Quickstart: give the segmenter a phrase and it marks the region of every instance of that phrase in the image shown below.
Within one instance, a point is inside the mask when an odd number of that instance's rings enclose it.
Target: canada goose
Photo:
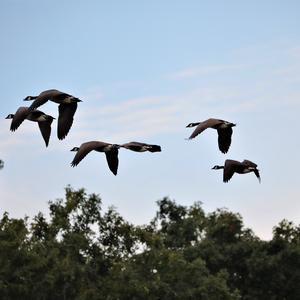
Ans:
[[[120,145],[121,147],[137,152],[143,152],[147,151],[152,152],[161,152],[161,148],[159,145],[155,145],[143,143],[137,142],[131,142],[127,143]]]
[[[114,175],[117,175],[118,165],[118,150],[120,147],[120,145],[107,143],[106,142],[96,141],[92,141],[84,143],[79,147],[75,147],[69,151],[77,151],[77,152],[72,162],[71,161],[71,166],[73,167],[77,166],[80,162],[87,154],[93,150],[97,151],[98,152],[105,152],[106,157],[109,168]]]
[[[260,183],[261,181],[259,171],[256,164],[248,160],[244,160],[241,162],[235,160],[231,160],[227,159],[224,166],[220,166],[216,165],[212,169],[216,170],[220,169],[224,169],[223,174],[223,182],[228,182],[232,177],[234,173],[243,174],[254,172]]]
[[[52,116],[48,115],[43,112],[38,110],[34,110],[32,111],[27,107],[19,107],[15,114],[10,114],[5,118],[8,119],[12,119],[10,130],[14,132],[21,124],[25,119],[38,123],[40,131],[47,147],[48,145],[51,132],[51,125],[54,118]]]
[[[191,123],[186,126],[188,128],[197,126],[196,128],[189,138],[190,139],[191,139],[195,138],[198,134],[202,133],[205,129],[210,128],[216,129],[218,132],[218,143],[220,151],[225,154],[228,150],[230,146],[231,142],[231,137],[233,132],[232,127],[236,126],[236,124],[226,121],[218,119],[210,118],[205,121],[195,123]]]
[[[59,104],[58,108],[59,112],[57,132],[58,139],[62,140],[66,137],[71,127],[73,122],[73,118],[77,108],[77,102],[83,102],[80,99],[68,94],[55,89],[52,89],[41,92],[38,96],[27,96],[23,101],[29,101],[34,100],[29,109],[32,110],[44,104],[49,100]]]

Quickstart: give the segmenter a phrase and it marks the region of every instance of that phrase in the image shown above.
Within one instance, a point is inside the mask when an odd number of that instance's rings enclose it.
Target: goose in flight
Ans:
[[[223,182],[227,182],[231,179],[234,174],[234,173],[243,174],[254,172],[260,183],[261,181],[259,171],[257,168],[257,164],[254,163],[248,160],[244,160],[241,162],[235,160],[231,160],[227,159],[225,162],[224,166],[221,166],[215,165],[212,169],[216,170],[221,169],[223,169]]]
[[[106,142],[98,141],[88,141],[90,142],[82,143],[80,147],[75,147],[71,149],[71,151],[75,151],[77,152],[72,162],[71,161],[71,166],[73,167],[77,166],[84,157],[93,150],[99,152],[104,152],[106,156],[107,163],[109,168],[114,175],[117,175],[118,165],[119,160],[118,159],[118,150],[120,147],[120,145],[107,143]]]
[[[216,129],[218,133],[218,140],[219,150],[224,154],[228,152],[231,142],[231,137],[233,132],[232,127],[236,126],[236,124],[226,121],[219,119],[210,118],[202,122],[192,123],[191,123],[186,126],[188,128],[197,126],[189,138],[189,139],[193,139],[194,138],[205,130],[205,129],[210,128]]]
[[[138,142],[130,142],[128,143],[127,143],[120,145],[121,147],[137,152],[143,152],[147,151],[152,152],[161,152],[161,147],[158,145],[149,144]]]
[[[59,114],[58,120],[57,135],[60,140],[64,139],[67,135],[73,123],[73,119],[77,108],[77,103],[82,101],[80,99],[68,94],[55,89],[49,89],[51,90],[46,90],[42,92],[37,96],[27,96],[23,101],[34,101],[29,108],[29,110],[33,110],[40,106],[44,104],[49,100],[58,104],[59,104],[58,108]]]
[[[41,111],[34,109],[36,110],[31,110],[30,111],[28,107],[19,107],[15,114],[10,114],[5,118],[8,119],[12,119],[11,123],[10,130],[14,132],[22,123],[25,119],[35,122],[37,122],[41,133],[47,147],[49,143],[49,140],[51,132],[51,125],[54,118],[52,116],[48,115]]]

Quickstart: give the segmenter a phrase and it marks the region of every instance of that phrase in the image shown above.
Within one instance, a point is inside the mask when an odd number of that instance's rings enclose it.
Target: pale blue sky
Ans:
[[[156,211],[155,201],[167,195],[184,205],[190,205],[195,201],[202,201],[205,211],[212,211],[221,206],[242,214],[246,225],[263,238],[270,238],[272,227],[284,218],[300,223],[300,215],[299,137],[300,87],[300,1],[169,1],[34,1],[1,0],[0,5],[0,69],[1,105],[0,136],[1,140],[0,157],[5,160],[5,167],[0,173],[0,212],[8,211],[12,217],[33,216],[39,211],[47,212],[47,201],[63,196],[63,188],[69,183],[75,188],[86,187],[88,192],[99,193],[105,206],[114,205],[122,215],[135,224],[147,223]],[[4,119],[7,114],[15,112],[18,107],[26,104],[21,100],[28,95],[34,95],[48,88],[56,88],[79,97],[84,101],[79,105],[71,131],[63,142],[56,139],[56,122],[54,122],[49,148],[45,148],[36,124],[27,121],[14,133],[9,132],[9,121]],[[90,140],[99,140],[116,143],[134,140],[162,145],[162,153],[136,153],[121,149],[118,177],[108,171],[104,154],[92,153],[74,169],[69,166],[74,154],[68,150]],[[208,130],[193,141],[185,141],[192,130],[184,128],[188,123],[204,120],[209,117],[221,118],[236,123],[230,152],[226,156],[218,151],[216,131]],[[250,159],[257,163],[261,171],[262,184],[252,175],[234,176],[229,184],[222,184],[222,173],[210,170],[213,165],[223,163],[226,158],[241,160]],[[40,109],[57,117],[57,104],[48,103]]]

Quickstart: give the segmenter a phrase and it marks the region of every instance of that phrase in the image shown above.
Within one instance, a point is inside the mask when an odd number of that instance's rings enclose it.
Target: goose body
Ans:
[[[70,151],[75,151],[77,152],[72,162],[71,161],[71,166],[73,167],[77,166],[84,157],[93,150],[99,152],[104,152],[106,156],[106,158],[109,168],[114,175],[117,175],[118,165],[118,150],[120,147],[120,145],[107,143],[106,142],[98,141],[91,141],[84,143],[79,147],[75,147]]]
[[[131,142],[123,144],[122,143],[121,147],[128,149],[132,151],[139,152],[147,152],[145,151],[154,152],[161,152],[161,147],[158,145],[149,144],[138,142]]]
[[[231,144],[231,140],[232,134],[233,132],[232,127],[236,126],[236,124],[223,120],[219,119],[210,118],[202,122],[192,123],[190,123],[186,126],[187,128],[196,127],[195,129],[189,138],[189,139],[193,139],[194,138],[208,128],[212,128],[217,130],[218,134],[218,141],[219,149],[223,154],[227,153]]]
[[[212,168],[213,170],[223,169],[223,182],[227,182],[231,179],[234,174],[234,173],[243,174],[249,173],[252,172],[255,174],[259,181],[260,183],[261,179],[260,176],[259,171],[257,168],[257,164],[254,163],[248,160],[244,160],[241,162],[234,160],[228,160],[230,159],[226,160],[224,166],[219,166],[217,165]]]
[[[15,132],[25,119],[35,122],[37,122],[41,133],[45,142],[47,148],[47,145],[48,147],[51,131],[51,125],[54,118],[52,116],[48,115],[43,112],[39,110],[31,110],[27,107],[19,107],[15,114],[10,114],[5,118],[8,119],[12,119],[10,130],[14,132],[14,130]]]
[[[42,92],[37,96],[27,96],[23,101],[33,101],[28,110],[33,110],[40,106],[44,104],[49,100],[58,104],[60,104],[58,108],[59,112],[57,132],[58,139],[62,140],[66,137],[73,123],[74,115],[77,109],[77,103],[83,101],[71,95],[60,91],[55,89],[49,89],[51,90],[46,90]]]

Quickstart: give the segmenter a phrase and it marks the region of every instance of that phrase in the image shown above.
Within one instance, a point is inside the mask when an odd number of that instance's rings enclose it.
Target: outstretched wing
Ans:
[[[35,99],[29,108],[29,110],[31,110],[35,109],[40,106],[44,104],[49,100],[54,99],[52,98],[61,99],[59,98],[63,99],[69,95],[65,93],[55,89],[49,89],[51,90],[46,90],[40,93]]]
[[[114,148],[109,151],[106,151],[105,153],[107,161],[109,168],[114,175],[117,175],[118,166],[119,162],[118,157],[118,149],[116,148]]]
[[[233,160],[226,160],[225,162],[223,176],[223,182],[228,182],[230,180],[237,169],[241,164],[240,162]]]
[[[95,141],[90,141],[92,142],[88,142],[81,144],[81,145],[74,158],[72,162],[71,161],[71,166],[73,167],[77,166],[80,162],[87,154],[93,150],[94,150],[99,147],[99,142]]]
[[[58,122],[57,133],[58,139],[62,140],[66,137],[73,123],[73,118],[77,108],[77,103],[75,102],[76,103],[64,104],[60,104],[58,108],[59,112]]]
[[[258,167],[256,166],[258,165],[249,160],[243,160],[242,164],[243,164],[247,166],[249,166],[254,168]]]
[[[253,171],[257,178],[258,178],[259,182],[260,183],[261,183],[261,179],[260,174],[258,169],[254,169],[254,171]]]
[[[11,131],[15,131],[22,123],[26,118],[30,112],[28,108],[29,107],[19,107],[14,116],[11,123],[10,129]]]
[[[35,99],[32,103],[29,108],[31,111],[46,103],[47,101],[51,99],[52,90],[46,90],[48,91],[41,92]]]
[[[243,164],[251,168],[258,179],[260,183],[261,181],[260,174],[258,169],[257,168],[257,164],[256,164],[249,160],[243,160],[242,164]]]
[[[222,120],[210,118],[210,119],[207,120],[200,123],[196,128],[189,138],[189,139],[193,139],[194,138],[208,128],[214,127],[223,122]]]
[[[225,154],[226,153],[227,153],[231,144],[231,139],[233,131],[231,127],[223,129],[221,128],[220,128],[216,131],[218,131],[218,143],[220,151]]]
[[[53,120],[52,119],[47,121],[38,122],[39,128],[45,142],[47,148],[47,145],[48,147],[51,131],[51,125]]]

